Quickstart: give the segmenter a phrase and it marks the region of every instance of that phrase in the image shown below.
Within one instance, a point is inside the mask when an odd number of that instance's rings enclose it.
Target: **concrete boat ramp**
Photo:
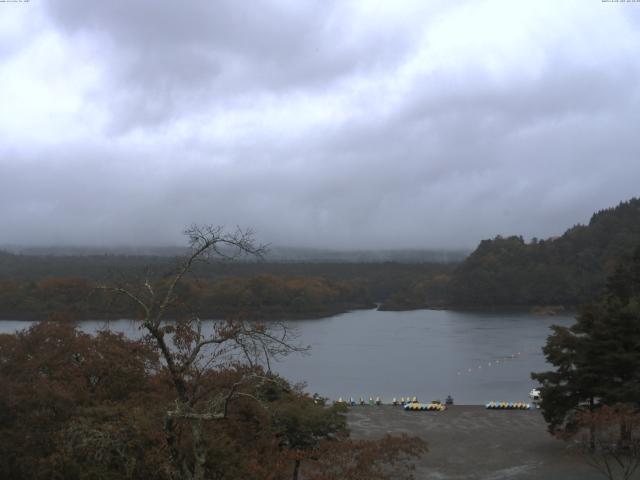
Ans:
[[[416,465],[415,478],[419,480],[500,480],[505,479],[524,480],[535,479],[558,480],[595,480],[604,478],[594,469],[586,464],[580,454],[569,449],[565,442],[555,439],[546,431],[546,425],[539,410],[489,410],[482,406],[452,405],[442,412],[422,411],[407,411],[399,406],[366,406],[349,407],[348,420],[354,438],[376,438],[388,433],[393,434],[404,433],[424,439],[428,444],[429,451]]]

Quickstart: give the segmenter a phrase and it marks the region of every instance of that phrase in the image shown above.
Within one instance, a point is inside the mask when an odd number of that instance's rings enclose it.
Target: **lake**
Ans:
[[[299,342],[312,347],[307,355],[292,355],[272,364],[272,368],[293,382],[305,381],[309,392],[317,392],[332,399],[380,396],[387,403],[394,397],[417,396],[421,401],[442,400],[449,394],[460,404],[480,404],[491,400],[510,401],[528,400],[527,393],[537,384],[530,379],[530,372],[549,369],[541,350],[553,324],[569,326],[574,320],[573,315],[546,317],[523,313],[489,313],[424,310],[401,312],[383,312],[375,310],[359,310],[322,319],[291,321],[285,322],[297,330]],[[139,335],[136,323],[127,320],[109,321],[110,328],[134,337]],[[8,333],[28,326],[30,322],[0,321],[0,332]],[[80,324],[83,330],[93,332],[105,326],[104,321],[87,321]]]

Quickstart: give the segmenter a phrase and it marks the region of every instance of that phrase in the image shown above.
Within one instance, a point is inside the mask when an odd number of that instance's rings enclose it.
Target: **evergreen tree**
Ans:
[[[577,412],[596,409],[601,405],[613,405],[622,403],[640,405],[640,247],[632,257],[620,265],[608,281],[607,291],[600,300],[583,308],[575,324],[570,327],[555,326],[543,350],[548,362],[554,366],[556,370],[532,374],[532,378],[541,382],[542,405],[543,413],[552,433],[573,433],[577,426]]]
[[[575,225],[560,236],[534,242],[526,243],[521,236],[497,236],[494,240],[483,240],[478,247],[453,273],[450,284],[450,303],[459,306],[529,306],[554,305],[577,306],[590,301],[605,290],[606,280],[620,260],[631,253],[640,242],[640,198],[634,198],[615,207],[598,212],[593,215],[588,225]]]

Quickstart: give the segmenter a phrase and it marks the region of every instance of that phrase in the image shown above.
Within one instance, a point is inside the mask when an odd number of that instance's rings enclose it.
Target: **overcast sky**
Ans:
[[[640,3],[615,3],[598,0],[408,1],[140,1],[32,0],[27,3],[0,3],[0,244],[143,245],[183,244],[180,231],[193,222],[254,227],[260,240],[281,245],[344,248],[466,248],[497,234],[548,237],[589,219],[591,213],[640,194]]]

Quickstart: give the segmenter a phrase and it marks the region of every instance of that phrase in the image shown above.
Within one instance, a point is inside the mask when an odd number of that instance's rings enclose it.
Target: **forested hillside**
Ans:
[[[586,302],[604,288],[605,280],[624,256],[630,254],[640,243],[640,199],[634,198],[615,207],[599,211],[593,215],[588,225],[576,225],[559,237],[526,242],[521,236],[501,237],[482,241],[476,250],[462,263],[407,263],[389,262],[357,263],[335,262],[247,262],[202,264],[194,268],[193,276],[182,291],[183,301],[195,306],[204,316],[215,317],[240,312],[259,318],[299,318],[328,315],[351,309],[372,307],[374,302],[383,303],[382,309],[505,307],[526,307],[560,305],[572,307]],[[0,318],[44,318],[56,312],[81,318],[128,317],[127,307],[103,297],[94,287],[100,283],[138,279],[149,273],[156,275],[171,271],[177,261],[174,257],[152,256],[98,255],[81,256],[19,255],[0,252]]]
[[[562,236],[545,240],[534,239],[527,243],[522,237],[514,236],[482,241],[478,247],[455,271],[449,285],[450,304],[457,306],[515,306],[556,305],[575,306],[586,302],[602,291],[607,277],[623,257],[630,254],[640,243],[640,199],[634,198],[615,207],[602,210],[594,214],[587,225],[576,225],[565,232]]]
[[[434,278],[448,275],[455,268],[453,264],[431,263],[279,263],[246,261],[242,262],[216,262],[198,265],[181,290],[181,302],[195,308],[203,317],[216,318],[239,313],[262,319],[281,318],[304,318],[330,315],[358,308],[372,308],[375,302],[382,303]],[[41,319],[62,313],[65,317],[80,318],[120,318],[132,316],[128,304],[108,298],[95,287],[102,283],[135,283],[146,275],[161,276],[175,269],[177,258],[156,256],[99,255],[82,256],[18,255],[0,252],[0,319]]]

